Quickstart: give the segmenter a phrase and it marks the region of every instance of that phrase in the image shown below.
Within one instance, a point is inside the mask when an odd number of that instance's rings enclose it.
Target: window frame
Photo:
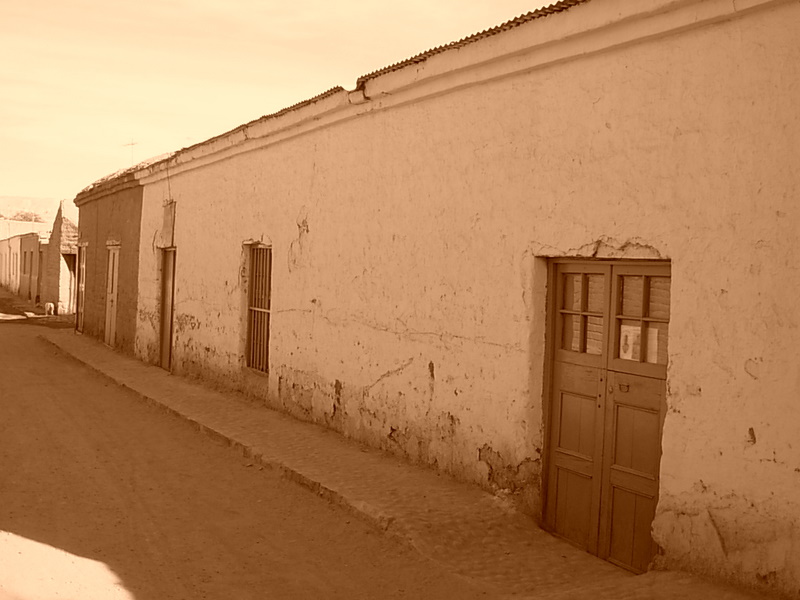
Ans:
[[[643,331],[647,323],[663,323],[670,327],[672,314],[665,318],[656,318],[646,315],[648,299],[648,280],[654,277],[668,277],[672,287],[671,262],[660,260],[632,260],[555,258],[550,260],[553,267],[553,343],[553,360],[590,367],[603,368],[611,371],[641,375],[665,380],[670,357],[667,353],[667,363],[650,363],[645,361],[642,350],[635,360],[619,358],[620,326],[622,319],[640,322],[640,339],[646,341]],[[583,310],[586,300],[586,286],[581,287],[581,310],[564,308],[563,275],[586,274],[606,274],[605,307],[602,315],[604,326],[604,346],[602,355],[584,353],[585,323],[589,317],[597,315],[587,310]],[[622,276],[639,276],[643,278],[642,303],[642,315],[638,317],[622,316],[622,297],[619,283]],[[582,348],[578,351],[573,351],[563,348],[563,318],[566,314],[579,316],[580,329],[578,334]]]
[[[272,246],[260,243],[247,244],[248,273],[247,306],[247,336],[245,350],[245,367],[263,373],[269,373],[269,348],[271,321],[271,297],[272,267],[273,259]]]

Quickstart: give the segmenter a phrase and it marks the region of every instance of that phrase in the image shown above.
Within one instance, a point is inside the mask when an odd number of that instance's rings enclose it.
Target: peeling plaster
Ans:
[[[621,241],[608,236],[601,236],[594,241],[565,250],[545,243],[534,241],[529,244],[528,253],[534,256],[561,257],[613,259],[657,259],[662,260],[668,258],[663,252],[658,250],[655,246],[640,238],[634,237]]]
[[[519,491],[539,478],[540,471],[540,459],[526,459],[520,463],[515,465],[508,464],[497,451],[485,443],[478,451],[478,460],[486,464],[488,468],[488,482],[497,489],[513,493]]]

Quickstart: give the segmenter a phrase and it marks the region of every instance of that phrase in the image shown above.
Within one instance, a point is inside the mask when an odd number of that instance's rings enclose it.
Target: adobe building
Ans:
[[[41,237],[50,228],[48,224],[35,221],[18,221],[6,219],[0,219],[0,286],[4,287],[13,293],[23,296],[27,295],[32,270],[36,275],[38,264],[38,253],[35,249],[37,237]]]
[[[42,248],[42,264],[41,268],[42,276],[40,287],[40,300],[41,304],[52,303],[56,314],[71,314],[75,312],[77,286],[77,257],[78,227],[68,218],[63,215],[63,201],[58,209],[46,247]]]
[[[796,42],[800,3],[786,0],[568,0],[360,78],[352,92],[339,88],[103,182],[79,194],[81,242],[86,251],[85,331],[103,338],[103,319],[116,314],[116,345],[151,363],[237,389],[281,410],[491,489],[539,518],[545,527],[589,551],[635,572],[655,567],[679,568],[791,595],[800,593],[800,414],[797,409],[800,330],[794,307],[800,280],[798,184],[800,47]],[[119,303],[110,309],[105,290],[118,290]]]
[[[35,232],[22,235],[19,239],[20,251],[19,287],[16,293],[25,299],[35,301],[38,295],[40,272],[40,242],[41,234]]]
[[[76,300],[76,330],[103,339],[107,345],[132,353],[134,348],[138,289],[139,252],[142,202],[142,188],[131,172],[126,171],[95,183],[83,190],[74,201],[79,210],[79,225],[76,266],[78,290]]]
[[[21,267],[21,239],[25,234],[21,234],[0,240],[0,285],[15,294],[19,292],[20,287]]]

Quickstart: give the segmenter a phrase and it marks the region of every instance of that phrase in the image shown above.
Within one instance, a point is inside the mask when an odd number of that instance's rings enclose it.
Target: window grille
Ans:
[[[251,246],[249,254],[250,266],[248,313],[247,367],[267,373],[269,364],[269,344],[270,322],[272,248],[263,246]]]

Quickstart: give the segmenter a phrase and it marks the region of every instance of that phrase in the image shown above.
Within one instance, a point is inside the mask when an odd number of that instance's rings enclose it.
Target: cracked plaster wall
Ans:
[[[542,256],[657,258],[672,260],[672,318],[669,343],[668,408],[664,432],[660,498],[654,528],[662,563],[792,593],[800,592],[800,460],[797,349],[800,345],[796,301],[800,272],[797,156],[800,151],[800,48],[795,41],[800,5],[793,1],[734,20],[635,44],[372,113],[194,170],[146,186],[142,245],[150,244],[159,227],[161,205],[169,190],[181,209],[176,222],[175,370],[244,389],[292,413],[510,495],[537,512],[541,466],[544,280]],[[273,308],[268,379],[242,369],[242,242],[266,237],[273,243]],[[142,254],[139,350],[146,356],[158,329],[150,317],[157,308],[157,264]]]

